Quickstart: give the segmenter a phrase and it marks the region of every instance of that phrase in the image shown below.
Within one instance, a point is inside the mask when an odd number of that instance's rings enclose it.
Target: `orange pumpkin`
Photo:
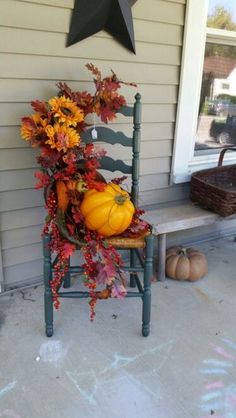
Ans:
[[[80,208],[85,220],[85,224],[89,230],[93,230],[106,237],[120,234],[126,230],[130,224],[135,210],[134,206],[130,199],[130,195],[117,184],[110,183],[106,185],[104,191],[99,191],[92,189],[84,193],[84,197]]]
[[[207,260],[204,254],[197,250],[192,248],[184,248],[180,246],[168,248],[166,255],[166,275],[171,278],[178,280],[186,280],[195,281],[201,278],[208,273],[208,267]]]

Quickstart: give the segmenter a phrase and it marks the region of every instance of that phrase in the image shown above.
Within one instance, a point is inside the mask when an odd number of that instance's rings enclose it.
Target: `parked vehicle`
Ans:
[[[227,100],[220,99],[222,100],[216,100],[212,102],[209,103],[209,107],[208,114],[210,115],[214,115],[218,116],[222,114],[226,115],[228,114],[231,103]]]
[[[222,145],[232,144],[236,144],[236,116],[228,116],[225,121],[221,121],[213,120],[211,124],[210,131],[210,136],[216,139],[217,142]]]

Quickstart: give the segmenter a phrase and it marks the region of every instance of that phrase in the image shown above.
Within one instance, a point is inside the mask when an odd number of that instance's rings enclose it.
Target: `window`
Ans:
[[[216,166],[220,149],[228,144],[236,144],[236,126],[232,126],[236,115],[236,11],[235,0],[200,0],[188,0],[186,13],[185,34],[177,115],[172,172],[172,183],[189,181],[192,172],[205,168]],[[228,152],[225,157],[226,163],[230,163],[236,156]]]
[[[230,90],[230,84],[228,83],[221,83],[221,86],[222,90]]]

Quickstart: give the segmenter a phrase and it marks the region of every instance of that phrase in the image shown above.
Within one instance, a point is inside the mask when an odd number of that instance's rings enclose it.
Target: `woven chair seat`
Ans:
[[[111,244],[116,248],[123,248],[121,249],[130,248],[145,248],[146,244],[145,237],[149,235],[150,233],[151,232],[146,232],[145,235],[144,235],[140,237],[131,237],[115,236],[111,237],[105,240],[110,244]]]

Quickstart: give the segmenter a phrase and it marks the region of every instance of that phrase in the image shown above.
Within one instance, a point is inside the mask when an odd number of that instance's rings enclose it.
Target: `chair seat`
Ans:
[[[107,242],[112,245],[116,248],[121,248],[123,249],[128,248],[126,249],[135,248],[145,248],[146,244],[145,237],[149,235],[150,233],[149,231],[140,237],[132,237],[114,236],[106,239]]]

